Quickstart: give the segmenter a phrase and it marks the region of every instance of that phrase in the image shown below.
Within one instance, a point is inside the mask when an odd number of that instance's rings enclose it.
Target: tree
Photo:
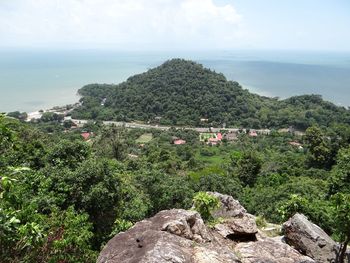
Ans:
[[[225,175],[214,173],[209,173],[211,174],[206,174],[200,175],[198,182],[194,183],[199,186],[195,188],[198,191],[204,191],[217,192],[233,196],[235,198],[239,198],[242,193],[242,186],[238,179],[235,177],[229,175]]]
[[[150,215],[158,212],[165,209],[179,208],[183,208],[185,209],[190,207],[192,198],[194,193],[192,185],[187,177],[183,176],[170,175],[160,171],[157,169],[148,170],[142,169],[135,173],[135,180],[138,184],[139,188],[144,190],[144,193],[148,195],[150,199],[151,203]]]
[[[350,193],[350,147],[349,147],[339,150],[337,157],[337,161],[336,165],[332,168],[331,175],[330,193],[333,194],[340,192]]]
[[[0,169],[6,167],[6,165],[9,165],[9,161],[17,158],[15,149],[17,144],[17,139],[16,132],[11,128],[15,127],[19,127],[17,121],[11,121],[2,114],[0,112]]]
[[[294,214],[298,212],[301,213],[306,213],[308,209],[309,204],[307,199],[296,194],[292,194],[289,200],[282,205],[279,209],[279,213],[280,213],[283,220],[286,220],[291,217],[295,215]]]
[[[350,241],[350,194],[337,193],[333,196],[334,212],[334,220],[336,228],[336,233],[337,233],[342,244],[341,244],[338,257],[337,259],[337,263],[344,263],[345,255],[347,250],[347,246]]]
[[[106,157],[113,158],[119,161],[125,160],[127,153],[127,130],[123,127],[119,127],[111,126],[113,127],[108,127],[103,130],[101,135],[99,139],[94,142],[93,146],[96,150],[99,155]]]
[[[71,206],[80,211],[86,212],[89,216],[89,221],[93,223],[94,229],[94,248],[98,247],[108,236],[110,232],[117,215],[117,209],[120,198],[120,179],[118,174],[120,167],[114,160],[96,159],[89,158],[70,170],[66,167],[59,166],[47,167],[42,171],[43,177],[40,183],[40,197],[38,201],[40,211],[45,212],[52,206],[57,206],[64,210]]]
[[[310,155],[309,156],[309,161],[312,166],[321,167],[326,167],[329,165],[331,152],[327,142],[323,133],[320,128],[314,126],[312,127],[311,127],[306,130],[305,139],[306,142],[309,150]]]
[[[22,113],[18,111],[14,111],[16,112],[11,112],[7,113],[7,116],[12,117],[18,119],[22,121],[26,120],[28,116],[26,112],[22,112]]]
[[[64,116],[63,115],[52,112],[46,112],[44,113],[43,113],[40,120],[44,122],[50,122],[55,121],[59,122],[63,120]]]
[[[262,163],[261,160],[256,153],[252,152],[245,152],[237,162],[236,172],[243,185],[253,186],[255,183],[260,172],[261,167]]]
[[[88,144],[84,142],[76,140],[77,141],[62,140],[57,144],[53,146],[50,150],[47,157],[47,162],[53,166],[68,167],[73,168],[78,166],[82,162],[87,159],[91,153],[91,150]]]

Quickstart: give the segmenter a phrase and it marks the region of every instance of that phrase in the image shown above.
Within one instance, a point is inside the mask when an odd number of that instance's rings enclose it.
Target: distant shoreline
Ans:
[[[76,93],[79,88],[89,83],[119,83],[124,81],[132,75],[144,72],[149,68],[159,65],[166,60],[177,56],[194,60],[215,71],[223,73],[229,80],[236,80],[246,88],[252,87],[254,92],[259,91],[258,94],[284,98],[295,95],[310,94],[321,94],[326,100],[331,101],[335,104],[347,107],[350,100],[350,54],[346,54],[295,52],[239,50],[231,51],[203,52],[143,52],[139,53],[110,51],[106,52],[93,51],[59,52],[21,52],[1,53],[0,70],[0,92],[4,95],[0,99],[0,110],[7,112],[19,110],[33,113],[39,109],[48,109],[55,105],[71,104],[77,102]]]

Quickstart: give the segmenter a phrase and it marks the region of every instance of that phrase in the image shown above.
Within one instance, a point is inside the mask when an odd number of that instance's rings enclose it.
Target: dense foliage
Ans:
[[[194,199],[194,207],[210,222],[210,211],[217,206],[217,201],[204,192],[214,191],[230,195],[239,200],[251,214],[259,215],[259,220],[280,223],[297,212],[303,213],[338,240],[343,242],[343,249],[350,240],[349,230],[350,160],[350,125],[349,110],[324,101],[317,95],[293,97],[282,101],[252,94],[240,87],[238,83],[226,80],[222,74],[218,74],[192,62],[176,59],[167,62],[161,66],[130,78],[120,85],[89,85],[81,89],[82,105],[73,112],[73,118],[129,121],[134,120],[157,122],[171,125],[218,126],[223,124],[255,128],[265,127],[274,128],[293,126],[300,129],[306,129],[305,135],[272,130],[270,134],[251,136],[247,133],[240,132],[233,142],[225,138],[216,146],[199,140],[200,134],[193,130],[171,128],[165,131],[155,129],[145,130],[103,125],[101,121],[90,122],[79,128],[70,121],[63,121],[63,115],[47,111],[37,123],[23,123],[26,114],[14,112],[5,117],[0,114],[0,262],[8,263],[25,262],[94,262],[102,246],[114,235],[129,228],[136,222],[152,215],[163,209],[192,207]],[[187,144],[179,145],[172,144],[175,139],[185,140]]]
[[[349,243],[349,201],[350,127],[344,124],[332,126],[326,129],[311,126],[304,137],[276,132],[255,137],[242,133],[235,142],[225,141],[217,146],[211,146],[199,141],[199,134],[191,130],[171,129],[167,131],[130,129],[89,123],[84,128],[67,130],[55,129],[56,121],[44,124],[25,124],[13,119],[0,116],[0,262],[93,262],[104,243],[114,235],[129,228],[136,222],[152,215],[163,209],[176,208],[190,208],[194,197],[196,207],[205,217],[216,204],[215,200],[208,200],[205,191],[217,191],[238,198],[249,212],[258,215],[263,220],[280,223],[296,212],[302,212],[339,240]],[[187,145],[170,144],[174,137],[186,139]],[[91,139],[86,142],[80,134],[82,132],[93,132]],[[304,143],[302,149],[289,144],[292,140]],[[147,137],[148,141],[140,143],[140,138]],[[45,132],[51,124],[53,132]]]
[[[145,73],[131,77],[125,82],[118,85],[96,84],[88,85],[79,90],[83,105],[74,111],[73,117],[81,119],[113,120],[122,121],[158,121],[162,124],[171,125],[190,125],[194,126],[209,125],[215,127],[223,125],[250,128],[273,128],[294,126],[299,129],[304,129],[316,123],[321,126],[326,126],[332,123],[350,123],[350,112],[346,109],[325,101],[318,95],[307,95],[294,97],[284,100],[279,100],[275,98],[269,98],[250,93],[241,87],[237,82],[227,81],[223,75],[202,67],[201,65],[194,62],[177,59],[173,59],[156,68],[150,70]],[[208,122],[201,122],[201,119],[208,119]]]

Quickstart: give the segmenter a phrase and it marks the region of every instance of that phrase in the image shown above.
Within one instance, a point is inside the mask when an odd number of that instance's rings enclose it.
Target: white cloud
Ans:
[[[25,46],[32,45],[83,45],[89,47],[107,46],[128,47],[172,47],[179,48],[198,47],[210,48],[227,47],[234,44],[235,40],[239,39],[241,34],[240,26],[241,16],[232,5],[218,5],[212,0],[14,0],[8,1],[0,0],[0,45]]]

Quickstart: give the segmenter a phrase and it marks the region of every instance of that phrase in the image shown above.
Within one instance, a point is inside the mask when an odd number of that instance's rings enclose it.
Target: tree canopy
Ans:
[[[350,112],[346,109],[325,101],[318,95],[307,95],[292,97],[285,100],[260,96],[242,88],[238,82],[227,80],[224,75],[208,69],[197,63],[180,59],[174,59],[166,62],[160,66],[138,75],[132,76],[126,81],[118,85],[98,84],[91,84],[79,89],[82,105],[73,112],[73,118],[126,121],[154,121],[169,125],[216,126],[225,125],[249,128],[276,128],[293,126],[299,129],[305,129],[314,124],[326,126],[333,122],[340,123],[350,123]],[[201,119],[209,120],[204,123]]]

